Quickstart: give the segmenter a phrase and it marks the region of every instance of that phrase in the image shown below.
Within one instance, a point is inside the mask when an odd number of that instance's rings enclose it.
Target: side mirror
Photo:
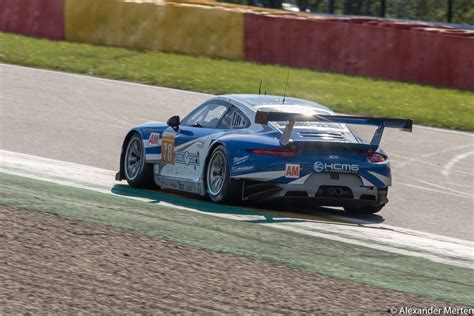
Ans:
[[[180,121],[180,117],[178,116],[173,116],[167,120],[167,125],[171,127],[176,131],[180,130],[179,129]]]

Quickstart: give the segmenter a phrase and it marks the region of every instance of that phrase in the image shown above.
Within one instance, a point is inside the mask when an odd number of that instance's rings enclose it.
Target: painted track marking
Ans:
[[[441,189],[447,191],[454,193],[454,194],[463,195],[467,197],[474,198],[474,195],[472,194],[467,193],[452,189],[432,183],[427,181],[421,180],[417,180],[418,182],[423,183],[427,185]]]
[[[249,215],[222,213],[211,213],[166,202],[159,202],[158,204],[182,209],[208,215],[249,222],[255,222],[260,224],[294,232],[367,247],[394,253],[425,258],[434,261],[463,267],[474,268],[474,242],[416,231],[382,224],[367,225],[344,223],[326,223],[304,219],[281,217],[276,217],[270,214],[263,216],[261,212],[255,212],[255,215]],[[23,154],[0,150],[0,172],[12,174],[85,189],[111,194],[115,184],[113,171]],[[150,202],[157,202],[146,198],[131,197],[135,199]]]
[[[448,177],[450,173],[452,168],[454,165],[462,160],[463,160],[474,154],[474,151],[469,151],[458,155],[453,158],[446,164],[441,172],[444,176]]]
[[[413,160],[412,163],[414,163],[422,165],[428,167],[433,167],[437,170],[439,170],[441,166],[423,161],[417,160]],[[451,172],[460,174],[472,176],[472,173],[460,170],[455,169],[451,169]],[[396,157],[407,159],[411,159],[413,158],[402,155],[394,153],[392,153],[389,155]],[[403,162],[399,162],[401,163],[397,163],[397,168],[400,168],[400,164]]]
[[[407,164],[421,160],[419,159],[421,158],[425,158],[441,154],[442,153],[448,152],[461,149],[467,148],[473,146],[471,145],[462,145],[464,146],[459,146],[445,149],[421,155],[416,157],[410,158],[407,157],[407,160],[400,163],[398,167],[402,167],[406,165]]]
[[[408,183],[400,182],[396,182],[399,184],[410,187],[427,191],[435,192],[438,193],[452,196],[457,197],[472,199],[472,197],[465,195],[463,195],[456,193],[449,192],[423,186],[420,186]]]

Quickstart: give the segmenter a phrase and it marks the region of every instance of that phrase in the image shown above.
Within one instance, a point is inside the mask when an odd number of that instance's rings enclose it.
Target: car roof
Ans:
[[[231,99],[255,111],[254,107],[261,105],[297,105],[314,107],[323,110],[332,111],[325,106],[318,103],[302,99],[290,97],[285,97],[285,102],[283,103],[283,96],[269,95],[247,94],[230,94],[226,95],[221,95],[217,98]]]

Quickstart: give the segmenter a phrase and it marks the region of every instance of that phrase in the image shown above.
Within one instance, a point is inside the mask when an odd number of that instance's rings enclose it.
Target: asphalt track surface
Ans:
[[[0,64],[0,149],[82,164],[116,171],[123,137],[131,126],[148,121],[163,121],[173,115],[184,115],[207,98],[205,94],[103,79],[92,77]],[[391,158],[393,178],[393,185],[389,194],[390,203],[376,216],[370,216],[367,220],[420,231],[474,241],[474,134],[415,126],[412,134],[391,130],[386,131],[382,145]],[[322,217],[328,213],[321,210]]]

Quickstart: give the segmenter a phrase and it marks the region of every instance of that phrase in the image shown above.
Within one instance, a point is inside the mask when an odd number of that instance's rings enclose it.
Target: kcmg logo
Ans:
[[[331,172],[342,172],[355,173],[359,171],[359,166],[354,164],[329,163],[325,163],[318,161],[313,164],[313,168],[315,172],[322,172],[326,171]]]
[[[325,166],[321,161],[320,163],[319,161],[314,163],[313,168],[315,172],[321,172],[325,170]]]

